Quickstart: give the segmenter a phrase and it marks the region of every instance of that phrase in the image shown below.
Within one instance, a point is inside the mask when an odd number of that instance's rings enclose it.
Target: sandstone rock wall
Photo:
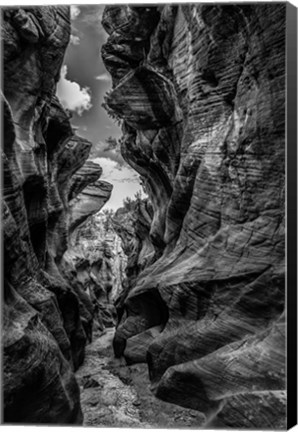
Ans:
[[[285,428],[285,411],[284,276],[285,272],[284,189],[285,165],[285,22],[286,4],[229,5],[191,4],[151,7],[109,6],[105,8],[102,24],[110,36],[101,51],[107,69],[112,75],[113,87],[106,100],[108,108],[113,116],[121,120],[123,133],[121,148],[123,158],[142,176],[153,210],[149,236],[158,258],[138,275],[125,298],[123,315],[114,340],[115,353],[126,357],[129,362],[147,361],[153,391],[159,398],[204,412],[207,425],[240,428]]]
[[[148,201],[148,200],[137,199],[126,202],[128,203],[117,210],[112,219],[112,226],[116,233],[120,236],[124,252],[128,257],[128,261],[126,267],[126,273],[130,284],[133,284],[138,274],[149,264],[156,260],[156,252],[150,240],[149,235],[153,212],[152,207]]]
[[[83,362],[85,345],[93,314],[92,306],[82,300],[83,294],[77,292],[61,274],[61,261],[68,245],[69,231],[88,215],[75,217],[84,187],[90,183],[89,189],[101,198],[96,203],[98,211],[108,198],[111,186],[97,181],[101,173],[101,167],[92,167],[92,174],[81,171],[91,149],[91,143],[76,135],[71,128],[68,116],[55,96],[56,86],[70,34],[69,8],[64,6],[48,6],[44,7],[4,8],[2,26],[4,78],[1,98],[4,135],[2,143],[3,179],[2,207],[3,211],[4,263],[3,382],[4,422],[28,423],[82,424],[78,385],[72,372]],[[80,178],[73,176],[76,172],[80,173]]]
[[[125,205],[117,210],[112,220],[113,228],[121,239],[122,247],[124,252],[127,256],[127,263],[125,271],[126,277],[122,285],[122,289],[115,300],[118,320],[117,322],[118,329],[113,343],[115,355],[118,356],[122,355],[125,344],[125,338],[120,329],[122,325],[118,326],[121,322],[126,321],[125,328],[131,318],[128,318],[125,303],[128,294],[137,281],[138,276],[144,268],[156,261],[158,256],[158,252],[151,242],[149,234],[153,215],[153,210],[148,200],[138,198],[134,200],[126,200]],[[138,343],[132,355],[140,358],[140,351],[145,355],[145,350],[140,348]],[[126,355],[127,363],[130,357]]]
[[[101,330],[107,327],[114,327],[116,323],[116,310],[114,306],[115,299],[119,296],[122,291],[125,278],[126,256],[123,251],[120,239],[112,227],[112,214],[108,209],[91,217],[76,230],[71,236],[69,247],[63,258],[63,270],[65,275],[70,279],[72,274],[75,285],[79,285],[83,291],[87,293],[93,304],[95,309],[95,325]]]

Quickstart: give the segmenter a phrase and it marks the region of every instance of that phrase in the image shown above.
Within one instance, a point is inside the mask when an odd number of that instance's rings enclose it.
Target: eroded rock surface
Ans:
[[[136,276],[123,300],[124,310],[114,341],[115,354],[125,355],[130,362],[138,362],[146,356],[154,394],[162,399],[202,412],[205,417],[205,425],[239,428],[280,428],[285,427],[284,263],[285,233],[284,229],[285,83],[285,4],[231,5],[190,4],[152,7],[106,6],[102,23],[110,36],[102,49],[102,57],[113,80],[113,88],[107,97],[108,108],[122,123],[123,134],[121,148],[123,158],[142,176],[152,208],[149,236],[157,258]],[[130,235],[126,226],[121,230],[125,243]],[[138,259],[134,250],[131,255],[137,264]]]
[[[76,188],[71,190],[73,176],[85,164],[91,149],[91,143],[76,135],[71,127],[68,116],[55,96],[56,86],[70,34],[69,8],[64,6],[42,6],[44,7],[4,8],[2,26],[4,77],[1,100],[3,117],[4,138],[2,143],[3,181],[4,290],[3,357],[4,372],[3,379],[4,422],[14,423],[81,424],[83,420],[81,411],[79,389],[73,372],[83,361],[88,329],[93,312],[63,276],[61,272],[61,261],[68,245],[72,207],[69,202],[82,194],[85,186],[92,182],[91,190],[96,189],[97,196],[102,196],[97,209],[108,199],[111,186],[97,181],[100,176],[100,169],[80,185],[76,178]],[[89,321],[85,317],[88,313]]]
[[[71,236],[68,249],[63,258],[63,269],[65,276],[73,281],[72,284],[79,287],[80,292],[85,292],[93,304],[94,312],[94,327],[102,331],[106,328],[114,327],[116,323],[116,310],[113,304],[122,291],[125,277],[126,257],[123,251],[120,238],[116,234],[112,227],[112,217],[108,210],[101,213],[99,213],[90,218],[77,229],[74,232]]]
[[[150,239],[150,227],[152,222],[153,212],[152,207],[147,199],[143,200],[138,197],[136,200],[127,202],[125,206],[117,210],[113,218],[113,227],[120,237],[122,242],[123,249],[128,258],[126,268],[126,278],[123,282],[123,289],[116,299],[115,304],[117,310],[118,322],[117,330],[114,340],[114,352],[117,357],[121,356],[125,347],[125,358],[128,363],[137,361],[146,362],[146,357],[147,349],[154,335],[162,330],[168,318],[168,311],[159,295],[157,291],[146,293],[139,306],[143,308],[142,316],[142,320],[135,320],[133,310],[128,317],[125,305],[125,301],[128,294],[136,282],[139,274],[149,265],[156,261],[160,253],[159,248],[154,247]],[[128,344],[125,342],[128,335],[136,335],[130,338]],[[139,314],[138,308],[135,308],[137,315]],[[139,336],[138,335],[145,330],[146,331]]]
[[[75,228],[82,224],[90,216],[98,212],[108,200],[111,194],[113,187],[110,183],[102,180],[98,180],[102,173],[102,168],[96,163],[95,163],[89,159],[75,175],[73,178],[69,196],[70,200],[69,204],[70,210],[70,232],[73,232]]]

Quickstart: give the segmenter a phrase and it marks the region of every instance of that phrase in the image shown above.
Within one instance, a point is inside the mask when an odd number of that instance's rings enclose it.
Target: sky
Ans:
[[[106,41],[108,36],[102,26],[101,21],[104,5],[82,5],[78,6],[71,6],[71,20],[72,28],[70,42],[66,52],[57,89],[57,94],[64,108],[68,109],[72,114],[71,123],[77,134],[87,139],[93,143],[91,158],[102,166],[103,172],[101,179],[108,181],[114,186],[111,198],[103,208],[111,208],[115,210],[122,205],[123,199],[128,196],[133,197],[137,191],[141,190],[138,174],[126,164],[118,150],[107,150],[107,144],[105,140],[110,137],[119,139],[121,135],[120,129],[108,115],[102,106],[104,94],[111,88],[111,78],[104,66],[101,56],[101,47]]]

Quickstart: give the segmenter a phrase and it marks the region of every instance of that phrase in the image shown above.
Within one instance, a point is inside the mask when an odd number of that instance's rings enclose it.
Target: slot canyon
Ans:
[[[286,3],[231,4],[187,3],[148,5],[105,5],[99,25],[106,42],[93,55],[101,58],[111,83],[103,101],[107,114],[120,126],[119,154],[142,183],[143,193],[125,201],[113,212],[108,206],[115,189],[93,154],[95,143],[80,135],[72,123],[71,113],[63,105],[56,90],[71,37],[71,15],[69,6],[53,6],[2,8],[2,43],[3,75],[1,111],[3,129],[2,152],[3,317],[2,334],[3,356],[3,423],[8,424],[36,424],[155,428],[285,429],[286,425],[285,284],[285,76]]]

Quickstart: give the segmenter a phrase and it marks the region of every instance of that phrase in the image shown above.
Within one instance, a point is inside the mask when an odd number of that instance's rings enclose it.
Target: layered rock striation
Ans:
[[[145,342],[143,334],[140,341],[137,336],[130,339],[127,346],[126,345],[126,338],[130,333],[135,331],[135,323],[132,312],[128,317],[125,302],[128,294],[137,281],[138,276],[146,267],[155,262],[158,257],[158,252],[150,240],[150,227],[152,222],[153,212],[152,207],[147,199],[142,199],[138,198],[134,200],[129,200],[125,202],[123,207],[118,209],[112,219],[113,228],[121,239],[123,251],[127,255],[126,278],[123,282],[121,291],[115,301],[118,319],[117,326],[117,331],[113,343],[114,351],[116,356],[121,356],[123,352],[124,347],[126,346],[125,355],[127,362],[133,363],[138,359],[144,360],[146,356],[146,350],[148,346]],[[143,319],[150,318],[154,309],[148,313],[142,312]],[[146,308],[150,308],[150,298],[143,303]],[[167,311],[165,307],[163,311],[166,315]]]
[[[156,258],[137,274],[123,300],[124,310],[114,340],[115,355],[124,355],[129,362],[147,361],[153,391],[158,398],[203,412],[207,425],[237,428],[285,428],[285,340],[284,336],[285,218],[284,212],[285,142],[285,4],[231,5],[189,4],[152,7],[106,6],[102,23],[109,37],[101,51],[107,70],[112,74],[113,86],[105,101],[111,114],[121,120],[123,133],[121,151],[124,158],[142,177],[152,208],[149,236]],[[122,236],[128,238],[127,229],[119,226]],[[136,251],[131,251],[131,258],[137,263]]]
[[[150,240],[149,235],[153,212],[150,204],[147,199],[138,198],[135,200],[128,200],[123,207],[119,208],[113,216],[111,220],[113,229],[121,239],[123,251],[127,255],[128,259],[126,267],[126,275],[130,284],[133,285],[138,274],[149,264],[156,260],[156,252]]]
[[[4,422],[13,423],[82,424],[82,417],[78,387],[73,372],[83,361],[88,329],[92,322],[93,308],[82,302],[81,298],[61,272],[61,263],[68,244],[70,230],[80,222],[75,217],[85,186],[89,187],[97,198],[97,211],[101,208],[111,192],[111,186],[97,180],[101,173],[100,166],[82,168],[90,153],[91,143],[75,134],[71,127],[68,114],[64,111],[55,95],[56,87],[64,55],[70,36],[69,8],[64,6],[39,7],[3,9],[2,31],[4,72],[1,102],[4,134],[2,144],[3,176],[2,196],[4,249],[3,362],[3,380]]]

